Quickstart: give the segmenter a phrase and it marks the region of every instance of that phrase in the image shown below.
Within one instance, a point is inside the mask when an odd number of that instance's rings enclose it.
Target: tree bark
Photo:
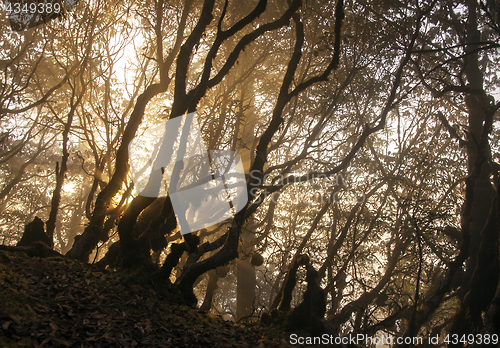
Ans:
[[[489,161],[491,157],[491,150],[488,142],[483,148],[478,145],[482,135],[484,122],[493,115],[488,115],[491,110],[491,106],[488,101],[483,85],[483,74],[479,68],[478,53],[473,51],[478,47],[472,44],[480,41],[480,34],[478,28],[476,8],[477,4],[471,0],[467,2],[468,15],[466,40],[469,44],[467,47],[468,54],[465,65],[465,73],[471,89],[478,92],[466,94],[465,100],[469,115],[469,138],[467,142],[468,166],[469,175],[473,170],[478,157],[484,157],[485,161],[481,165],[477,179],[474,184],[474,195],[475,199],[472,206],[471,213],[472,220],[470,227],[470,257],[467,263],[467,267],[463,281],[461,296],[463,299],[469,288],[469,283],[480,256],[478,253],[481,240],[481,233],[486,223],[492,204],[495,192],[490,180],[491,168]]]
[[[219,278],[216,272],[216,270],[212,270],[208,272],[208,278],[207,287],[203,304],[200,306],[200,310],[207,312],[211,309],[214,295],[218,287],[217,284],[218,278]]]
[[[133,111],[125,129],[121,144],[117,152],[114,174],[106,187],[98,194],[93,212],[89,223],[82,235],[76,237],[72,248],[68,251],[67,255],[73,258],[78,259],[84,262],[88,262],[88,258],[92,251],[98,243],[103,224],[112,199],[122,186],[128,172],[128,161],[129,157],[128,150],[128,146],[133,139],[138,128],[142,120],[147,103],[155,96],[160,93],[165,91],[166,87],[161,84],[151,84],[138,98]]]
[[[296,275],[297,271],[300,266],[308,264],[310,258],[306,255],[297,255],[291,263],[282,285],[271,306],[270,310],[276,309],[280,311],[286,311],[290,310],[293,290],[296,284]]]
[[[483,74],[479,67],[478,53],[474,51],[479,46],[472,44],[481,41],[478,26],[476,1],[466,1],[468,12],[466,40],[469,44],[466,49],[467,54],[464,71],[470,87],[473,92],[466,94],[465,100],[469,115],[469,129],[467,145],[468,165],[469,174],[474,170],[479,171],[473,185],[473,199],[470,212],[471,218],[469,229],[470,237],[469,258],[459,294],[462,301],[460,311],[455,319],[451,332],[453,333],[466,334],[479,331],[482,326],[482,320],[481,313],[486,310],[489,303],[493,299],[498,281],[498,266],[497,251],[493,244],[498,241],[498,224],[493,201],[495,190],[490,180],[492,171],[490,162],[491,158],[491,149],[488,140],[483,138],[489,134],[490,129],[486,129],[491,122],[495,109],[488,99],[483,87]],[[477,159],[483,159],[480,163]]]

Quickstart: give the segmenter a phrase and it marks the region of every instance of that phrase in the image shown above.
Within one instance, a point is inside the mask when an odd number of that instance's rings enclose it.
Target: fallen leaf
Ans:
[[[12,325],[12,321],[6,321],[8,322],[4,322],[2,325],[2,329],[6,331],[7,331],[10,325],[11,323]]]

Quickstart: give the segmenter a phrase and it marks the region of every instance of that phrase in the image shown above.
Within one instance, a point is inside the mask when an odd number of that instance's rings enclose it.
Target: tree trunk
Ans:
[[[469,138],[467,143],[468,165],[469,175],[476,164],[477,158],[483,156],[487,159],[481,166],[479,176],[475,182],[474,189],[474,200],[471,212],[472,221],[470,227],[471,240],[470,245],[470,257],[464,280],[462,298],[466,294],[472,274],[477,263],[479,246],[481,241],[481,231],[485,225],[492,203],[495,192],[490,180],[491,168],[489,161],[491,157],[491,150],[489,144],[483,149],[484,153],[479,155],[478,141],[480,141],[483,130],[483,124],[487,118],[493,116],[487,114],[491,108],[487,96],[484,91],[483,82],[483,75],[479,67],[478,57],[478,53],[469,53],[477,48],[477,45],[468,45],[469,54],[466,59],[465,73],[471,89],[476,92],[467,94],[465,100],[469,115]],[[478,27],[475,1],[468,1],[467,4],[469,15],[467,25],[467,43],[480,42],[480,35]]]
[[[271,306],[270,310],[277,309],[280,311],[286,311],[290,310],[293,290],[296,284],[296,275],[297,271],[300,266],[305,265],[309,262],[309,257],[306,255],[297,255],[292,262],[286,276],[280,289]]]
[[[470,233],[469,258],[462,284],[462,288],[459,294],[462,300],[461,309],[455,320],[452,330],[453,333],[465,334],[480,330],[482,323],[481,313],[486,310],[495,293],[498,276],[498,264],[495,247],[490,243],[495,243],[498,239],[498,224],[495,213],[492,209],[495,190],[490,180],[490,176],[492,171],[490,162],[491,156],[491,150],[488,141],[484,141],[484,145],[480,144],[481,140],[490,130],[485,128],[489,121],[493,116],[494,110],[484,90],[483,81],[483,75],[479,67],[478,53],[472,51],[479,47],[476,45],[470,45],[466,47],[469,54],[466,58],[465,73],[472,92],[467,94],[465,100],[469,115],[469,133],[467,145],[469,175],[476,167],[479,172],[473,188],[473,199],[470,214],[471,223],[468,227]],[[467,1],[468,10],[467,33],[466,39],[469,44],[481,41],[477,20],[477,5],[475,1]],[[490,274],[487,270],[494,272]]]
[[[72,248],[68,251],[67,256],[87,262],[89,256],[98,243],[103,226],[106,214],[110,206],[111,201],[116,194],[120,190],[128,172],[128,162],[129,158],[128,147],[142,121],[146,107],[150,100],[157,95],[166,91],[170,83],[171,79],[168,75],[170,68],[178,54],[184,37],[184,31],[192,2],[191,0],[186,0],[180,21],[175,43],[172,50],[164,61],[159,61],[160,69],[160,83],[151,84],[146,89],[138,98],[135,105],[122,137],[121,143],[116,155],[115,168],[113,176],[107,186],[98,194],[93,212],[89,223],[82,235],[78,236],[75,240]],[[161,18],[157,18],[157,23],[156,27],[159,27],[159,33],[161,33]],[[163,53],[158,50],[158,56],[163,58]]]
[[[115,170],[113,175],[107,186],[99,193],[96,199],[95,207],[88,225],[85,229],[82,235],[76,237],[72,248],[68,251],[67,255],[73,258],[78,259],[84,262],[88,262],[88,258],[100,239],[100,234],[112,199],[121,188],[128,172],[128,158],[129,160],[128,146],[133,139],[138,128],[142,120],[147,103],[156,95],[167,90],[162,84],[153,84],[148,87],[138,98],[135,106],[124,132],[121,143],[116,156]]]
[[[254,299],[255,299],[256,281],[256,273],[254,268],[249,258],[246,259],[241,261],[237,265],[237,297],[236,316],[236,320],[239,320],[252,314]]]
[[[219,278],[216,272],[216,270],[212,270],[208,272],[208,280],[205,298],[203,303],[200,307],[200,310],[207,312],[211,309],[214,294],[218,287],[217,282]]]
[[[38,242],[42,242],[48,246],[51,246],[52,239],[45,233],[44,228],[44,223],[39,217],[35,217],[32,222],[28,223],[25,228],[23,235],[21,239],[17,244],[17,246],[29,246],[34,243]]]

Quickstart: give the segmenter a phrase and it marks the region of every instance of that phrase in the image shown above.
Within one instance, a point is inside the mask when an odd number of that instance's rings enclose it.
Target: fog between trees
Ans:
[[[500,30],[500,9],[496,2],[454,1],[365,2],[361,1],[225,1],[206,0],[126,2],[98,0],[80,3],[62,19],[22,32],[12,32],[5,18],[2,27],[0,110],[0,226],[3,245],[17,245],[27,224],[39,216],[55,250],[78,260],[120,270],[155,264],[160,275],[184,293],[188,302],[232,320],[256,320],[273,309],[279,314],[300,306],[306,288],[324,289],[326,310],[322,323],[342,335],[363,333],[410,337],[449,334],[500,334],[499,238],[498,203],[498,53]],[[133,190],[128,145],[158,123],[195,112],[207,150],[234,150],[242,157],[249,202],[230,219],[194,233],[181,236],[170,198],[145,197]]]

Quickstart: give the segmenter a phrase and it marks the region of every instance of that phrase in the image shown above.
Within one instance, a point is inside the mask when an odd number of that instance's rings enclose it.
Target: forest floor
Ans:
[[[242,324],[225,321],[220,318],[180,304],[179,296],[149,281],[138,279],[138,275],[99,270],[95,267],[62,257],[40,258],[31,258],[22,252],[0,251],[0,347],[172,347],[233,347],[237,348],[256,347],[298,347],[288,343],[290,334],[277,327],[262,326],[258,323]]]

